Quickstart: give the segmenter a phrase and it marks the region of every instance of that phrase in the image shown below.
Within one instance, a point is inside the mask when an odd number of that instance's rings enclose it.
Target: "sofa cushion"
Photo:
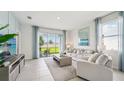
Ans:
[[[109,61],[109,57],[107,55],[103,54],[99,56],[96,61],[96,64],[104,65]]]
[[[89,56],[79,55],[77,55],[78,60],[79,59],[88,60]]]
[[[89,57],[88,61],[90,62],[94,62],[95,64],[96,59],[102,54],[100,53],[95,53]]]
[[[83,54],[84,52],[84,50],[82,48],[80,51],[80,54]]]
[[[73,61],[80,62],[88,62],[88,61],[84,59],[72,58]]]
[[[75,49],[73,49],[73,53],[77,53],[77,50]]]
[[[78,49],[77,48],[76,54],[80,54],[80,50]]]
[[[75,53],[71,53],[71,57],[77,57],[77,54]]]
[[[69,49],[66,49],[66,53],[72,53],[73,52],[71,48],[67,48]]]
[[[85,50],[84,53],[87,54],[93,54],[95,52],[92,50]]]

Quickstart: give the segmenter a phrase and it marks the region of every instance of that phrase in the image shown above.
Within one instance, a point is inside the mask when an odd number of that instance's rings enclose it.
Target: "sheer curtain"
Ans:
[[[122,31],[123,33],[122,26],[122,14],[124,13],[118,12],[114,12],[112,13],[111,13],[107,15],[96,19],[97,20],[96,23],[97,21],[96,28],[97,28],[96,30],[97,38],[96,36],[97,42],[97,50],[100,51],[104,52],[108,54],[112,57],[113,61],[113,68],[116,69],[121,70],[122,68],[122,62],[123,64],[122,57],[123,59],[122,55],[123,47],[122,45],[123,41],[122,37],[123,39]]]

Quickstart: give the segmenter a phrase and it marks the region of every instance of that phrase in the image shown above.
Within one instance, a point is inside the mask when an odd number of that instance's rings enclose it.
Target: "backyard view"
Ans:
[[[40,51],[40,55],[41,57],[53,55],[51,54],[58,54],[60,51],[61,37],[60,35],[55,34],[41,33],[40,37],[39,38]]]

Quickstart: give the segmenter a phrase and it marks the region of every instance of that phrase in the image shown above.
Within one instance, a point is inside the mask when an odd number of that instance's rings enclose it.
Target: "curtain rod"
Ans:
[[[63,30],[54,28],[45,27],[37,26],[35,26],[40,28],[43,29],[53,30],[56,31],[54,30],[59,31],[65,31],[67,30]]]

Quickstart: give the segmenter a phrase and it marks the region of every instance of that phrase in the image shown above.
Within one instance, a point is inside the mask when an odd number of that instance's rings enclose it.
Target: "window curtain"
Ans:
[[[33,32],[32,36],[33,34],[32,38],[33,37],[32,39],[33,45],[32,51],[33,49],[33,57],[34,59],[38,58],[38,44],[39,46],[38,41],[38,31],[39,27],[35,26],[32,26]]]
[[[121,45],[120,49],[121,53],[121,70],[124,71],[124,11],[123,11],[121,12],[120,12],[122,19],[122,31],[121,35],[122,33],[121,38],[121,44],[119,45]]]
[[[117,68],[120,70],[124,71],[124,48],[123,50],[124,46],[124,23],[122,26],[122,22],[120,21],[123,21],[124,22],[124,12],[120,12],[116,11],[118,12],[113,12],[109,14],[102,17],[96,18],[95,20],[96,34],[96,48],[99,53],[99,51],[103,51],[102,48],[102,24],[103,24],[110,21],[111,20],[117,19],[119,22],[119,29],[118,27],[119,33],[119,39],[118,37],[119,47],[118,51],[119,53],[119,60],[117,60],[113,57],[117,54],[115,54],[113,56],[112,52],[110,53],[110,51],[108,52],[107,50],[107,52],[111,54],[112,54],[113,58],[113,61],[117,61],[118,62],[113,62],[114,66],[115,64],[119,64],[119,66]]]
[[[96,18],[95,21],[95,27],[96,39],[96,51],[98,52],[99,51],[98,47],[99,43],[99,33],[100,35],[99,30],[100,32],[99,28],[100,24],[99,25],[100,18]]]
[[[63,42],[63,47],[62,51],[64,51],[66,48],[66,30],[63,30],[63,36],[64,34],[63,39],[64,39]]]

